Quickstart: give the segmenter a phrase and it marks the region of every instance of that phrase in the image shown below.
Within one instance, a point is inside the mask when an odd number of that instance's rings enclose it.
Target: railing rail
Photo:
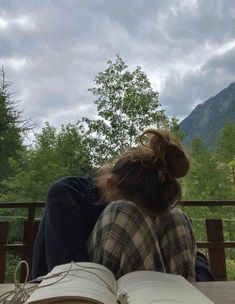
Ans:
[[[210,207],[214,207],[221,206],[219,207],[226,206],[234,206],[235,208],[235,200],[217,200],[219,201],[213,200],[205,200],[201,201],[193,200],[185,200],[180,202],[181,205],[187,207],[192,206],[196,207],[197,206],[203,207],[201,206]]]
[[[0,221],[0,283],[5,282],[6,260],[7,254],[11,253],[15,253],[28,262],[31,270],[33,244],[37,233],[39,221],[36,218],[36,210],[39,209],[44,208],[46,202],[37,201],[26,203],[10,202],[0,202],[0,209],[24,209],[28,210],[28,214],[24,223],[23,240],[21,244],[8,244],[8,238],[10,223],[4,220]],[[221,219],[205,219],[206,229],[207,241],[197,241],[198,248],[204,249],[208,249],[208,256],[211,268],[214,273],[217,280],[226,280],[227,276],[225,258],[225,249],[230,248],[235,248],[235,241],[224,241],[223,222]],[[219,207],[226,206],[235,207],[235,201],[183,201],[179,204],[186,207]],[[22,266],[20,280],[23,281],[25,277],[25,270]]]
[[[197,241],[197,247],[203,249],[207,249],[208,253],[209,263],[210,261],[210,267],[215,276],[217,281],[227,280],[226,257],[225,253],[225,249],[235,248],[235,241],[224,241],[223,223],[222,219],[205,219],[207,241]],[[185,201],[181,202],[182,206],[189,207],[235,207],[235,201],[227,200],[219,201]]]

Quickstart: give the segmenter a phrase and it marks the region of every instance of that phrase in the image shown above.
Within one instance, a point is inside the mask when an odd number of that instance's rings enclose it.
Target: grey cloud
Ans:
[[[157,87],[157,78],[161,79],[162,84],[160,88],[160,101],[169,114],[181,117],[189,114],[196,102],[202,101],[214,94],[234,80],[235,76],[234,61],[234,52],[228,52],[221,56],[211,56],[210,50],[235,39],[233,0],[218,1],[214,0],[183,1],[179,0],[151,0],[147,1],[141,0],[89,0],[85,1],[65,0],[49,1],[10,0],[1,2],[0,17],[11,18],[26,15],[33,20],[35,27],[30,31],[12,25],[8,30],[0,30],[0,64],[4,64],[9,80],[14,82],[13,89],[20,98],[25,114],[38,120],[40,127],[42,122],[46,120],[51,121],[57,126],[66,121],[79,119],[83,116],[95,115],[94,97],[87,90],[93,83],[94,76],[106,67],[106,61],[110,59],[114,60],[115,54],[119,53],[131,68],[140,65],[147,74],[155,87]],[[11,58],[25,59],[27,64],[18,70],[9,64]],[[195,7],[190,7],[191,3],[195,3]]]
[[[206,63],[203,65],[202,69],[205,70],[210,70],[211,72],[221,70],[225,75],[229,74],[234,76],[235,72],[235,46],[234,48],[227,52],[223,54],[219,55],[217,55],[212,58]]]
[[[197,8],[196,8],[190,12],[184,9],[180,10],[175,16],[172,12],[167,20],[166,25],[172,39],[184,42],[185,40],[192,41],[196,41],[201,43],[205,43],[209,41],[212,43],[220,43],[232,36],[234,37],[234,14],[231,9],[234,5],[234,1],[230,0],[224,1],[221,6],[221,1],[209,0],[205,1],[201,0],[197,2]],[[226,35],[223,34],[226,30]]]
[[[183,118],[191,112],[196,105],[206,100],[210,97],[213,96],[226,87],[235,80],[235,66],[234,62],[235,56],[235,51],[234,49],[221,56],[215,56],[206,62],[200,69],[186,73],[181,79],[176,72],[171,74],[167,81],[164,91],[160,95],[160,101],[164,107],[166,105],[168,115],[176,115],[176,117]]]

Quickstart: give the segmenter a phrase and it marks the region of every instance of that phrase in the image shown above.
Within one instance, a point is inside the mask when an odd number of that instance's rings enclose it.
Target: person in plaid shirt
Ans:
[[[175,207],[181,196],[181,187],[177,179],[187,174],[189,167],[189,161],[178,141],[168,132],[161,130],[146,130],[141,137],[141,144],[124,152],[114,163],[100,169],[96,181],[99,188],[102,189],[103,197],[109,203],[101,215],[87,241],[87,250],[91,261],[102,264],[109,268],[117,278],[129,272],[140,270],[152,270],[182,275],[190,281],[195,281],[195,266],[196,248],[194,236],[190,222],[184,213]]]
[[[196,247],[193,233],[190,222],[183,212],[176,208],[162,213],[154,218],[148,216],[136,205],[131,202],[125,201],[117,201],[110,204],[104,211],[98,220],[94,229],[87,242],[88,248],[88,252],[92,261],[106,266],[112,271],[116,278],[118,278],[127,273],[138,270],[153,270],[175,274],[180,274],[190,281],[195,281],[195,263]]]
[[[34,244],[32,270],[31,278],[35,279],[48,273],[56,266],[73,261],[93,261],[107,265],[118,277],[126,272],[142,269],[149,269],[181,274],[190,281],[194,280],[194,265],[196,270],[196,281],[209,281],[214,279],[205,256],[198,252],[197,253],[195,266],[195,243],[190,222],[184,214],[175,207],[181,196],[181,188],[177,179],[187,174],[189,167],[189,162],[180,144],[167,132],[159,130],[147,130],[142,136],[140,145],[125,152],[113,163],[98,169],[93,170],[86,176],[73,176],[65,177],[55,182],[49,189],[44,212]]]

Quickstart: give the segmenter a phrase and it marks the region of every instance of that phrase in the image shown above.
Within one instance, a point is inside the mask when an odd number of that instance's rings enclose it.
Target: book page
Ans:
[[[26,304],[41,303],[60,303],[61,300],[64,303],[75,303],[79,300],[87,300],[93,303],[112,304],[116,304],[117,283],[112,273],[105,267],[98,264],[81,262],[83,263],[73,263],[71,268],[71,264],[66,264],[55,267],[40,284],[27,301]]]
[[[137,271],[125,275],[117,281],[121,292],[127,292],[129,304],[174,304],[212,304],[213,302],[205,296],[191,284],[181,276],[150,271]]]

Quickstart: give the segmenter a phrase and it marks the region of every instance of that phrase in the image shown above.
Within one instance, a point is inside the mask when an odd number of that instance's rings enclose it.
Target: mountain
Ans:
[[[235,81],[226,88],[213,97],[212,97],[200,104],[192,111],[190,115],[183,120],[180,124],[180,128],[186,135],[183,141],[186,145],[190,145],[193,138],[197,136],[200,137],[206,146],[212,148],[215,146],[217,137],[219,132],[225,125],[229,121],[235,122]]]

